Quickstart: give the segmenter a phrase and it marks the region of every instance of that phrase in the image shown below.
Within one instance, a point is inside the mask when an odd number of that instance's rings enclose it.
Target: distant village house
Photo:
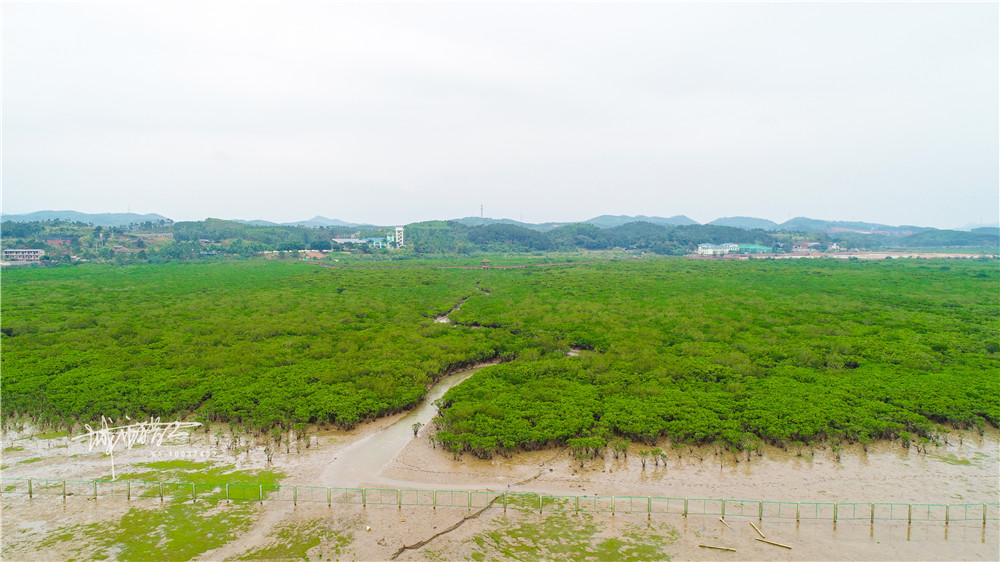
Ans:
[[[756,254],[771,253],[772,249],[766,246],[755,244],[742,244],[728,243],[717,245],[707,244],[699,244],[697,251],[697,255],[713,256],[731,254]]]
[[[388,236],[383,238],[336,238],[332,239],[332,243],[337,243],[343,245],[350,244],[354,244],[358,245],[367,243],[368,244],[375,248],[387,248],[394,237],[392,236]]]
[[[332,242],[338,244],[345,245],[349,244],[356,245],[360,245],[366,243],[375,248],[391,248],[394,244],[396,248],[400,248],[404,246],[404,227],[396,227],[394,231],[384,237],[380,237],[358,238],[359,232],[354,234],[352,238],[333,238]]]

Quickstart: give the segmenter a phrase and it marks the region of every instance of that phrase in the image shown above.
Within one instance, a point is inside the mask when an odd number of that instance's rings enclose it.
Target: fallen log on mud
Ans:
[[[775,542],[759,538],[755,538],[755,540],[776,546],[788,549],[792,549],[792,547],[790,546]]]
[[[719,550],[735,552],[736,550],[732,548],[717,546],[701,544],[699,544],[699,547]]]

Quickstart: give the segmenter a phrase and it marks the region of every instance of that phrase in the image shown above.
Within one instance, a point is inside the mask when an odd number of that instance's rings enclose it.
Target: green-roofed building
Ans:
[[[752,254],[756,254],[771,253],[773,248],[756,244],[739,244],[739,253]]]

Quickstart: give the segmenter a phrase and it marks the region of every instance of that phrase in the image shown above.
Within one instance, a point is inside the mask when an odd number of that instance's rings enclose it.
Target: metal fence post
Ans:
[[[332,490],[328,486],[327,491],[328,508],[332,507]]]
[[[228,483],[226,483],[226,497],[227,503],[230,502],[230,492],[229,487],[230,489],[230,484]]]
[[[833,515],[833,523],[837,523],[838,511],[838,504],[834,502]]]
[[[433,506],[431,507],[436,510],[437,501],[436,500],[437,492],[436,490],[432,492],[432,502]]]
[[[366,489],[362,487],[361,491],[362,495],[362,504],[363,508],[366,508],[367,504],[367,498]]]
[[[723,519],[725,518],[726,506],[726,500],[722,500],[721,513],[721,518]]]
[[[651,519],[651,514],[652,510],[651,505],[651,497],[647,497],[647,520]]]
[[[94,492],[94,496],[95,500],[96,500],[98,496],[97,487],[97,481],[95,481],[93,482]],[[30,490],[30,480],[29,482],[29,492]]]
[[[542,513],[543,509],[542,496],[543,495],[539,493],[538,495],[539,501],[539,512]]]
[[[799,522],[800,520],[800,503],[798,502],[796,502],[796,522]]]
[[[28,491],[29,499],[33,498],[32,489],[32,481],[29,477],[28,482]],[[96,482],[95,484],[95,491],[96,489]],[[96,498],[96,494],[95,492],[95,496]]]
[[[613,516],[615,513],[615,496],[612,496],[612,503],[611,508],[612,506],[611,512]]]
[[[687,517],[688,515],[688,499],[684,499],[683,504],[683,509],[682,516]]]
[[[127,486],[127,501],[130,501],[131,497],[131,482],[130,480],[126,482]]]
[[[872,525],[874,524],[875,512],[875,505],[873,502],[871,505],[870,524]]]
[[[763,511],[763,501],[759,501],[758,518],[759,521],[762,521]]]
[[[163,487],[162,482],[159,482],[158,485],[159,491],[159,495],[161,502],[161,504],[164,500],[163,491]]]
[[[293,486],[293,506],[297,505],[297,486]]]
[[[259,501],[262,506],[263,496],[263,484],[259,485]]]
[[[472,493],[470,490],[468,493],[467,491],[468,505],[468,510],[470,510],[471,512],[472,504]]]
[[[503,494],[503,505],[504,513],[506,513],[507,509],[507,493],[506,490]],[[985,514],[984,516],[984,522],[985,520]]]
[[[66,481],[64,480],[62,484],[62,493],[64,502],[65,502],[67,494],[66,487]]]
[[[949,523],[950,519],[950,505],[946,505],[945,520],[946,527]]]
[[[983,527],[986,528],[987,520],[987,504],[983,503]]]
[[[912,504],[908,504],[908,516],[907,520],[909,526],[912,522]]]

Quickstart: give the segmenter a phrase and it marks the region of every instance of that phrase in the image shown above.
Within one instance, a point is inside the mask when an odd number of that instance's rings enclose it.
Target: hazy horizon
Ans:
[[[781,223],[795,217],[948,228],[1000,221],[1000,8],[996,3],[482,4],[22,4],[3,5],[3,213],[20,214],[46,209],[162,214],[174,220],[233,219],[293,222],[319,215],[354,223],[395,224],[481,215],[533,223],[582,221],[601,215],[687,216],[701,223],[729,216],[758,217]]]

